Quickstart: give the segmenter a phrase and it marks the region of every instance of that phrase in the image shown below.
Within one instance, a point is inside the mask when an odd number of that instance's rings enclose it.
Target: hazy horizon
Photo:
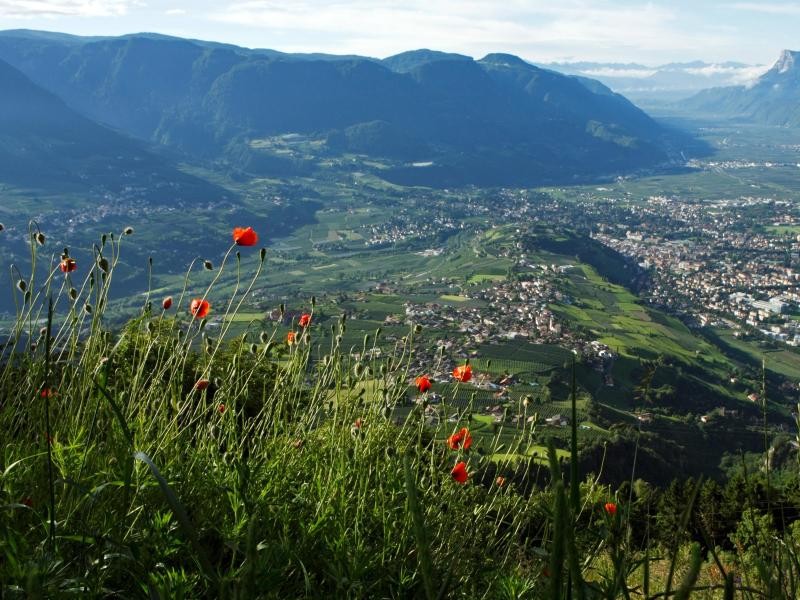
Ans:
[[[232,44],[252,48],[269,48],[286,52],[317,52],[371,56],[381,58],[409,50],[427,48],[479,58],[491,52],[509,52],[532,62],[597,62],[634,63],[651,66],[699,60],[711,63],[734,61],[749,64],[773,64],[782,49],[798,49],[795,31],[800,12],[800,3],[776,2],[769,3],[675,2],[589,2],[569,0],[556,7],[542,1],[512,1],[502,6],[479,0],[422,2],[348,0],[335,2],[305,0],[286,6],[272,0],[231,0],[224,2],[173,0],[166,2],[145,2],[141,0],[0,0],[0,29],[30,29],[99,36],[149,32]]]

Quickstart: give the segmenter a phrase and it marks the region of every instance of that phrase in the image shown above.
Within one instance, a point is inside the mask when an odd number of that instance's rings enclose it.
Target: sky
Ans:
[[[479,58],[490,52],[508,52],[538,63],[568,61],[631,62],[648,65],[695,60],[711,62],[736,61],[752,64],[773,64],[783,48],[800,50],[800,2],[773,1],[661,0],[648,1],[520,0],[53,0],[0,0],[0,29],[37,29],[85,35],[116,35],[145,31],[224,42],[252,48],[269,48],[289,52],[320,52],[385,57],[408,49],[427,48],[456,52]]]

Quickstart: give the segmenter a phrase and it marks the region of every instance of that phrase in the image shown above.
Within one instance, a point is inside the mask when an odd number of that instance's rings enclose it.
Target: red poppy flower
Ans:
[[[64,273],[69,273],[74,272],[77,268],[77,262],[72,258],[67,257],[62,259],[59,266],[60,270]]]
[[[286,341],[288,345],[292,345],[295,343],[296,337],[296,333],[293,331],[291,331],[287,333]]]
[[[458,380],[462,382],[468,382],[472,377],[472,368],[468,365],[462,365],[457,367],[453,371],[453,377]]]
[[[225,412],[226,408],[225,404],[221,403],[218,406],[218,411],[221,415],[222,414]]]
[[[616,515],[617,511],[617,504],[612,502],[609,502],[604,505],[604,509],[606,513],[612,517]]]
[[[210,304],[207,300],[199,299],[192,299],[189,310],[190,314],[199,319],[205,318],[210,310]]]
[[[162,307],[164,311],[168,310],[172,307],[173,301],[173,300],[172,296],[168,296],[164,298],[162,302]]]
[[[461,461],[456,464],[451,471],[451,475],[454,480],[455,481],[460,484],[465,484],[468,478],[468,474],[465,462]]]
[[[303,328],[307,327],[310,323],[312,318],[310,314],[306,313],[302,314],[298,321],[298,325]]]
[[[415,383],[420,393],[423,393],[431,389],[431,383],[427,376],[424,375],[416,378]]]
[[[460,431],[450,436],[447,441],[450,449],[457,450],[460,448],[467,450],[471,447],[472,441],[472,436],[467,428],[461,428]]]
[[[363,420],[361,418],[357,418],[352,426],[358,429],[360,429],[361,428],[363,424]]]
[[[242,228],[237,227],[233,229],[233,239],[236,244],[242,246],[253,246],[257,244],[259,239],[257,234],[252,227]]]
[[[498,476],[496,479],[496,482],[495,482],[498,487],[504,487],[504,486],[506,482],[506,478],[502,476]]]
[[[205,390],[209,387],[210,383],[211,382],[207,379],[199,379],[195,384],[194,388],[199,391]]]
[[[57,392],[58,391],[54,388],[45,388],[40,392],[40,396],[43,398],[52,398],[56,396]]]

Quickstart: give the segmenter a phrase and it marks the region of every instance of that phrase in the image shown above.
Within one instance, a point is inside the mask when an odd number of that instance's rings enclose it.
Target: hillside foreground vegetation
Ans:
[[[0,596],[5,597],[284,598],[796,598],[800,577],[800,484],[797,461],[778,471],[770,468],[777,460],[747,460],[724,482],[687,479],[659,489],[636,477],[614,489],[599,483],[600,472],[583,472],[577,460],[566,461],[550,440],[546,460],[503,460],[527,452],[537,422],[516,431],[510,444],[502,426],[483,436],[469,404],[454,406],[455,416],[445,422],[428,419],[425,373],[410,372],[410,354],[417,327],[411,326],[389,356],[372,353],[381,331],[365,336],[359,348],[343,347],[348,322],[342,317],[325,338],[315,320],[313,298],[288,335],[278,328],[232,336],[227,331],[257,281],[269,267],[265,251],[255,251],[256,235],[238,235],[220,265],[195,261],[174,296],[143,295],[140,313],[119,330],[108,327],[104,319],[114,272],[133,231],[102,237],[91,266],[74,261],[66,249],[50,257],[46,238],[33,223],[30,232],[31,272],[16,272],[17,320],[3,346],[0,368]],[[466,363],[443,391],[441,414],[471,379]],[[570,456],[578,456],[575,380],[572,376]],[[236,273],[236,285],[222,296],[215,285],[223,271]],[[198,289],[193,276],[203,268],[217,272],[211,284]],[[400,420],[395,410],[410,393],[420,401]],[[213,312],[226,314],[219,329],[211,327],[206,317]]]

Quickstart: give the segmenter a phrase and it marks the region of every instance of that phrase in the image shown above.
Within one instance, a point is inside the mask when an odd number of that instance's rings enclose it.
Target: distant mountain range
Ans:
[[[796,127],[800,126],[800,52],[784,50],[776,63],[763,75],[748,85],[735,86],[705,90],[681,103],[681,108],[687,112],[749,121],[763,124]]]
[[[251,140],[288,133],[312,134],[325,142],[320,150],[331,154],[356,153],[388,157],[396,164],[382,175],[397,182],[439,185],[477,184],[482,185],[569,182],[664,165],[681,153],[701,150],[688,136],[664,128],[626,99],[596,81],[539,68],[511,55],[491,54],[477,61],[468,57],[425,50],[408,52],[382,60],[358,57],[315,54],[290,55],[270,50],[250,50],[234,46],[148,34],[108,38],[90,38],[22,30],[0,32],[0,58],[15,68],[84,117],[142,141],[204,159],[224,159],[257,169],[249,158]],[[85,125],[97,132],[97,124]]]
[[[769,67],[762,65],[752,65],[736,62],[711,63],[700,61],[673,63],[656,66],[648,66],[636,63],[565,62],[544,64],[540,66],[567,74],[594,78],[640,105],[646,107],[660,106],[690,97],[699,91],[714,87],[744,85],[754,80]]]

